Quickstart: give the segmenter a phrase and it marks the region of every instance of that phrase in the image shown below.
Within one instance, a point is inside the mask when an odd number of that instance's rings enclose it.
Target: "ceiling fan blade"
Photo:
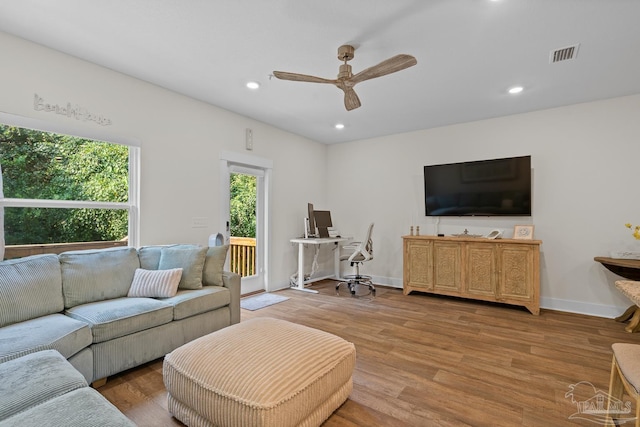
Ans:
[[[353,88],[345,88],[347,89],[343,89],[345,94],[344,101],[347,112],[357,108],[361,106],[361,102],[360,102],[359,98]]]
[[[328,83],[335,84],[337,80],[326,79],[318,77],[308,75],[292,73],[279,71],[274,71],[273,75],[279,79],[294,81],[308,82],[317,83]]]
[[[380,63],[364,70],[354,75],[350,80],[353,85],[363,81],[393,73],[407,68],[417,64],[417,60],[413,56],[405,54],[399,54]]]

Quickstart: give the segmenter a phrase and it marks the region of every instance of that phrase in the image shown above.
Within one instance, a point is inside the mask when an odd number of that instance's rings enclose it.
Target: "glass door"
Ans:
[[[268,185],[270,173],[270,168],[264,167],[264,161],[254,161],[246,156],[239,158],[232,155],[221,162],[222,170],[221,204],[223,208],[222,219],[224,220],[225,242],[229,244],[229,251],[225,269],[241,275],[241,294],[267,290],[268,229],[267,225]]]

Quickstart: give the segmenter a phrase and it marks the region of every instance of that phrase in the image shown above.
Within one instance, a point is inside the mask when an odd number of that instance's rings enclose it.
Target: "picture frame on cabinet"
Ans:
[[[514,225],[513,239],[528,240],[532,240],[534,232],[534,225]]]

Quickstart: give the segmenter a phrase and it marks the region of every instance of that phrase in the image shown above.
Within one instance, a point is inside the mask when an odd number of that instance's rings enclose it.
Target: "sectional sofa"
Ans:
[[[44,427],[48,426],[97,427],[135,427],[134,423],[97,391],[89,387],[84,377],[56,350],[43,350],[19,357],[0,364],[0,378],[2,378],[2,391],[0,395],[0,427]]]
[[[39,255],[0,262],[0,395],[0,427],[15,426],[72,425],[78,427],[134,426],[129,420],[88,384],[163,356],[189,341],[240,321],[240,275],[223,271],[228,246],[209,248],[191,245],[172,245],[135,248],[121,248],[65,252],[59,255]]]
[[[223,270],[227,246],[209,248],[191,245],[133,247],[65,252],[58,255],[39,255],[0,262],[0,363],[42,350],[51,349],[58,351],[91,383],[158,358],[191,340],[238,322],[240,318],[240,276]],[[165,273],[172,275],[168,280]]]

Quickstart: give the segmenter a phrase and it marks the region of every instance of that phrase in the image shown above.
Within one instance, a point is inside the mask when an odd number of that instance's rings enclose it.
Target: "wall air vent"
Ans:
[[[575,59],[578,53],[579,43],[574,45],[558,49],[551,51],[550,56],[550,63],[554,63],[569,60]]]

